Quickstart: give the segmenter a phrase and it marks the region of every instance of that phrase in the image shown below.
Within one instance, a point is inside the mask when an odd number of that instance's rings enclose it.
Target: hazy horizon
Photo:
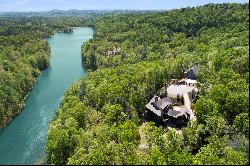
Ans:
[[[119,0],[119,2],[112,0],[0,0],[0,13],[3,12],[45,12],[53,10],[66,10],[64,11],[71,10],[108,10],[106,11],[115,10],[167,10],[180,8],[185,7],[192,7],[204,5],[210,3],[248,3],[248,1],[246,0],[196,0],[182,1],[174,0],[170,1],[160,0]]]
[[[59,9],[55,8],[55,9],[44,10],[36,11],[0,11],[0,13],[17,12],[40,12],[38,13],[43,12],[50,12],[55,10],[62,11],[69,11],[73,10],[84,11],[119,11],[117,10],[122,11],[163,11],[166,9]]]

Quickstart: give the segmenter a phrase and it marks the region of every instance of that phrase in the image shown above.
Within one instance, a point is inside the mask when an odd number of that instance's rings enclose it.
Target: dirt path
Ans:
[[[184,100],[184,105],[190,110],[191,114],[190,119],[192,120],[196,120],[196,115],[195,117],[194,112],[191,108],[192,102],[188,94],[184,94],[183,96]]]
[[[140,149],[144,149],[148,148],[147,141],[145,133],[146,126],[144,122],[140,127],[139,125],[139,132],[141,140],[140,138],[139,150]]]

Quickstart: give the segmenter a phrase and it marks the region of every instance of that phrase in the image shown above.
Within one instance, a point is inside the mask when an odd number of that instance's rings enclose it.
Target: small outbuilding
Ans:
[[[196,79],[198,72],[200,68],[199,64],[197,62],[196,65],[193,67],[189,69],[184,72],[184,78],[194,80]]]

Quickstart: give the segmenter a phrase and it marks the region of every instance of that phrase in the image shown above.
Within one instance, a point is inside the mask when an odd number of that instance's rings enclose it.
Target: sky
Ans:
[[[124,9],[133,10],[131,9],[148,10],[152,9],[167,10],[190,6],[190,7],[203,5],[210,3],[233,3],[231,2],[240,3],[245,3],[249,0],[0,0],[0,12],[13,11],[46,11],[54,9],[60,9],[64,10],[75,9],[80,9],[84,10],[89,9],[91,10],[96,9],[102,10],[113,9]]]

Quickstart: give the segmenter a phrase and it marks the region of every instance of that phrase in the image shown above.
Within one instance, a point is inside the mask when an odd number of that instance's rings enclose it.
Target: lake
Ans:
[[[82,66],[81,55],[81,45],[93,37],[93,29],[78,27],[73,29],[73,33],[56,33],[50,38],[48,40],[51,50],[50,63],[49,67],[41,73],[41,75],[37,78],[37,82],[30,93],[23,111],[0,133],[0,164],[36,164],[45,154],[45,145],[47,138],[47,133],[48,125],[55,115],[55,112],[59,105],[65,91],[77,80],[81,77],[84,77],[86,73]]]

